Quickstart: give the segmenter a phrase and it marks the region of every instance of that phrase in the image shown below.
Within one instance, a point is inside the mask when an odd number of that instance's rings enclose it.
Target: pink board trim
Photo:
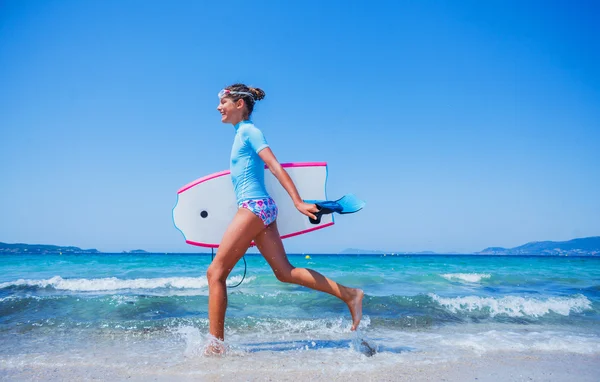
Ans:
[[[210,248],[218,248],[219,245],[217,244],[212,244],[200,243],[188,240],[186,240],[186,243],[191,245],[203,247]]]
[[[322,225],[312,228],[297,232],[281,236],[282,239],[291,237],[299,235],[310,232],[327,227],[334,225],[334,224],[333,220],[332,222]]]
[[[179,189],[177,193],[180,194],[185,191],[199,184],[218,177],[224,176],[230,174],[230,170],[225,170],[223,171],[217,172],[203,177],[191,182]],[[284,163],[280,165],[285,168],[292,167],[310,167],[325,166],[328,164],[325,162],[299,162],[295,163]],[[265,168],[269,168],[266,166],[265,164]]]
[[[230,170],[226,170],[224,171],[223,171],[212,174],[206,176],[189,183],[181,188],[177,193],[179,194],[199,184],[209,180],[212,179],[222,176],[230,174]]]
[[[303,234],[324,228],[334,225],[334,221],[326,224],[305,230],[281,236],[281,239],[283,239]],[[201,243],[188,240],[186,240],[186,243],[192,245],[209,248],[217,248],[220,246],[217,244],[213,244]],[[251,246],[255,246],[255,244],[253,240],[250,245]]]

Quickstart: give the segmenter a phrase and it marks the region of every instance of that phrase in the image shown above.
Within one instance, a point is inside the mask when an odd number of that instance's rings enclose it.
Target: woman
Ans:
[[[232,124],[236,130],[231,155],[231,176],[239,208],[223,237],[215,257],[207,271],[209,290],[209,330],[214,340],[206,347],[205,355],[224,354],[224,324],[227,301],[226,279],[234,266],[245,253],[253,240],[273,271],[279,281],[297,284],[334,295],[343,301],[348,305],[353,321],[351,330],[356,330],[362,317],[362,301],[364,294],[362,290],[343,286],[310,269],[293,267],[288,261],[277,226],[277,206],[265,189],[264,178],[264,168],[265,164],[289,194],[299,212],[314,219],[317,208],[315,204],[304,203],[290,177],[274,156],[262,133],[252,122],[250,118],[256,101],[262,100],[266,94],[261,89],[249,87],[243,84],[235,84],[225,88],[219,92],[220,102],[217,109],[222,115],[221,122]]]

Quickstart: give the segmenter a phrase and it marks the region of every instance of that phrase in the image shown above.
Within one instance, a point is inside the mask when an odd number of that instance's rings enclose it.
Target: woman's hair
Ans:
[[[255,102],[261,100],[265,97],[265,93],[262,89],[246,86],[247,85],[237,83],[226,87],[225,89],[234,92],[243,92],[252,94],[252,96],[245,94],[235,94],[230,93],[225,96],[235,101],[234,102],[240,99],[244,99],[248,112],[248,118],[252,113],[254,108]]]

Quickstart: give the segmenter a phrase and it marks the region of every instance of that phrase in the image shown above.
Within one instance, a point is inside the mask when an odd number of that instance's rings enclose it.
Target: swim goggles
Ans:
[[[218,94],[219,99],[220,99],[227,95],[232,94],[236,94],[247,95],[253,98],[254,100],[254,96],[253,94],[249,92],[237,91],[232,91],[228,89],[222,89]]]

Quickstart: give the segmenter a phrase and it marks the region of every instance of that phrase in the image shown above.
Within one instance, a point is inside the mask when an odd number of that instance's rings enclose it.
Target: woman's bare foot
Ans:
[[[204,355],[207,356],[223,356],[225,353],[225,347],[223,342],[218,340],[213,340],[205,347],[204,351]]]
[[[364,292],[360,289],[353,289],[353,295],[351,299],[347,303],[351,313],[353,323],[350,331],[354,331],[357,329],[362,318],[362,301],[364,296]]]

